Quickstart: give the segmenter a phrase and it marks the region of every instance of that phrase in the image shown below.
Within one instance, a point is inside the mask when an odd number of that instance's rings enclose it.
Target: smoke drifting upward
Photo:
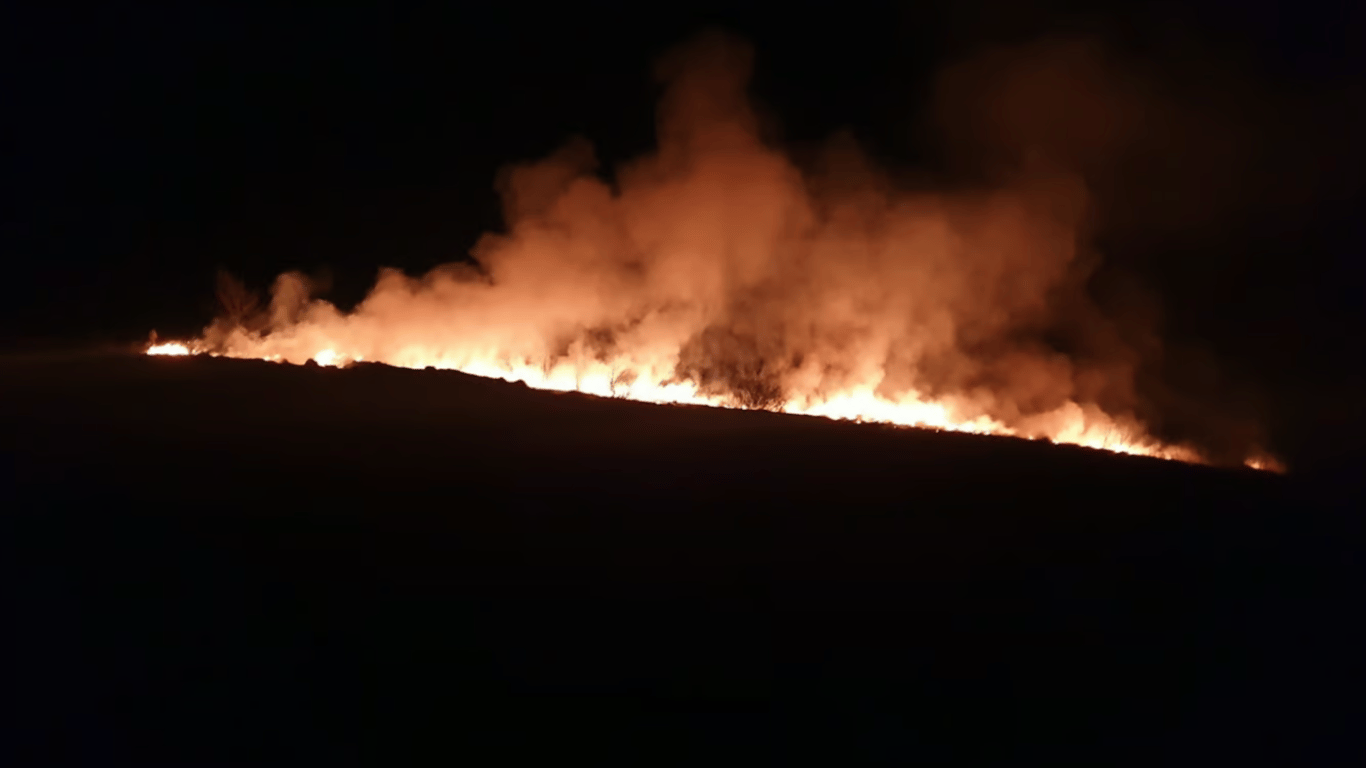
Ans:
[[[348,314],[310,295],[309,281],[294,272],[277,278],[270,306],[247,319],[238,310],[207,329],[201,349],[231,356],[336,364],[364,360],[414,367],[436,366],[524,380],[531,385],[660,401],[701,402],[1019,435],[1194,460],[1196,450],[1152,440],[1141,420],[1134,371],[1146,353],[1096,307],[1084,287],[1097,255],[1087,246],[1091,203],[1082,175],[1048,151],[1025,151],[993,172],[991,185],[948,192],[901,191],[847,138],[830,142],[815,168],[802,169],[763,140],[746,91],[753,57],[745,44],[713,33],[665,56],[656,70],[666,87],[658,112],[658,150],[617,170],[611,183],[600,178],[591,145],[576,139],[544,161],[510,167],[499,180],[507,228],[480,240],[471,251],[475,264],[453,263],[416,278],[385,269],[367,298]]]

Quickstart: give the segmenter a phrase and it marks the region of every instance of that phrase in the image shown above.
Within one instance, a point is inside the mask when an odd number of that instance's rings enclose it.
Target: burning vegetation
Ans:
[[[1189,461],[1204,461],[1198,448],[1152,438],[1141,416],[1134,375],[1141,356],[1088,296],[1085,283],[1098,258],[1088,240],[1089,197],[1082,177],[1044,155],[1033,155],[991,185],[942,191],[901,189],[847,138],[830,142],[816,168],[806,169],[763,140],[746,92],[752,57],[747,45],[713,34],[664,57],[657,71],[666,88],[659,110],[657,150],[602,177],[590,145],[577,139],[544,161],[511,167],[499,180],[507,231],[484,236],[471,251],[472,260],[440,267],[419,278],[384,269],[366,299],[348,313],[314,296],[309,280],[299,272],[280,275],[264,307],[231,277],[219,280],[221,316],[192,344],[156,343],[148,354],[194,353],[341,366],[357,361],[449,369],[525,382],[529,386],[665,403],[709,404],[1024,437]],[[1246,463],[1271,466],[1249,448]]]

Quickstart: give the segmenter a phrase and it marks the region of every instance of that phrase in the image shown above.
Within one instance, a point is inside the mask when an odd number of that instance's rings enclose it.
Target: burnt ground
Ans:
[[[13,356],[0,364],[0,411],[11,679],[4,748],[22,750],[14,764],[298,764],[403,763],[432,756],[472,764],[967,763],[1128,764],[1324,764],[1364,757],[1361,531],[1348,496],[1321,478],[1205,468],[1016,440],[936,433],[753,412],[657,406],[546,392],[452,373],[363,366],[340,370],[211,359],[150,359],[117,352]]]

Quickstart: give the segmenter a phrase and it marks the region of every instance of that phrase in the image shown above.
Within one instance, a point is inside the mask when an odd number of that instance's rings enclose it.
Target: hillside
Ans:
[[[1,447],[19,590],[26,748],[80,760],[120,753],[177,760],[246,760],[262,756],[334,760],[498,748],[510,762],[531,755],[619,757],[636,764],[824,755],[843,762],[932,756],[1081,755],[1108,763],[1199,755],[1261,759],[1360,750],[1359,527],[1296,477],[1209,468],[1020,440],[892,428],[766,413],[643,404],[548,392],[454,373],[360,365],[343,370],[207,358],[155,359],[117,352],[11,357],[0,364]]]

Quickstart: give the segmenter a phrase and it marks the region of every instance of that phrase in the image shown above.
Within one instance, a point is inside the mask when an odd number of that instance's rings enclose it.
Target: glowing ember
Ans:
[[[1245,466],[1256,470],[1272,472],[1280,474],[1284,474],[1286,470],[1285,466],[1279,461],[1273,457],[1267,456],[1258,456],[1247,459],[1245,462]]]
[[[170,342],[151,345],[153,346],[147,347],[146,354],[151,355],[183,356],[191,354],[189,347],[182,343]]]
[[[702,404],[1036,439],[1194,462],[1202,458],[1193,448],[1154,440],[1144,426],[1135,373],[1144,356],[1090,298],[1084,287],[1096,260],[1084,238],[1089,202],[1083,180],[1042,160],[991,189],[900,192],[851,142],[833,142],[819,171],[805,171],[763,141],[746,99],[749,51],[726,40],[706,39],[663,62],[669,86],[660,111],[659,150],[621,169],[610,185],[597,175],[591,149],[581,141],[540,163],[515,166],[502,176],[507,233],[487,236],[470,251],[475,263],[446,265],[418,279],[385,269],[367,298],[349,313],[312,296],[309,280],[294,272],[278,277],[268,308],[230,278],[218,286],[224,313],[197,342],[155,345],[148,354],[206,354],[342,367],[362,360],[402,367],[452,369],[542,388],[661,403]],[[1249,466],[1272,466],[1269,459],[1248,459]]]

